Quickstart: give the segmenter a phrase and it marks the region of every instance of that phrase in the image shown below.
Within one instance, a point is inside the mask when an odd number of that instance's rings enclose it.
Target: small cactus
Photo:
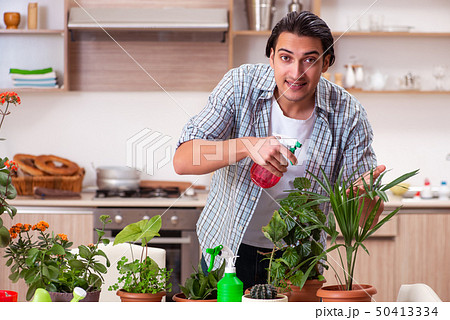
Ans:
[[[275,299],[277,296],[277,290],[273,285],[269,284],[258,284],[256,285],[255,285],[251,288],[250,293],[251,298],[256,299]]]

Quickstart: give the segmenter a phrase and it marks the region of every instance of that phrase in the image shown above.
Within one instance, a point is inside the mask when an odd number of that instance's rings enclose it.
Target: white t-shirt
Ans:
[[[316,117],[315,109],[307,120],[300,120],[286,117],[277,102],[273,97],[271,115],[269,126],[269,135],[277,134],[297,139],[303,146],[294,152],[299,162],[294,167],[290,162],[287,171],[276,185],[271,188],[263,189],[261,196],[243,238],[243,243],[257,247],[272,248],[273,246],[272,242],[265,237],[261,230],[262,226],[267,225],[271,218],[275,210],[279,209],[279,204],[276,200],[283,198],[289,194],[283,191],[294,189],[293,182],[295,178],[304,176],[305,168],[306,152],[308,148],[311,134],[312,133]]]

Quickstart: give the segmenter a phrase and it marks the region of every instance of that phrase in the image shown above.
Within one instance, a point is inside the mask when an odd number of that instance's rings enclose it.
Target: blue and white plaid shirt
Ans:
[[[205,108],[185,125],[178,145],[193,139],[222,140],[251,136],[267,138],[272,104],[271,100],[276,85],[272,68],[265,64],[252,65],[248,64],[229,71],[213,91]],[[334,183],[341,167],[345,168],[346,178],[358,167],[361,174],[376,165],[376,158],[371,146],[373,134],[365,111],[358,101],[345,90],[321,77],[316,92],[316,111],[317,115],[307,153],[306,170],[318,175],[321,166]],[[228,245],[234,253],[237,253],[244,234],[263,190],[251,181],[250,171],[253,161],[248,157],[237,163],[217,170],[213,176],[206,205],[197,223],[197,232],[201,248],[207,262],[209,265],[209,255],[205,254],[205,249],[214,247],[220,244]],[[320,192],[318,184],[312,181],[312,189]]]

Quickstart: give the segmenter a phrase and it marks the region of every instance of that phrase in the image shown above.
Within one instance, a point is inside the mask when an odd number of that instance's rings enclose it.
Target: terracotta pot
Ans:
[[[7,27],[7,29],[17,29],[20,22],[20,13],[16,12],[5,12],[4,15],[4,20],[5,24]]]
[[[127,292],[122,289],[121,289],[116,292],[116,293],[120,298],[122,302],[161,302],[162,298],[166,295],[166,292],[162,291],[154,294],[148,293],[133,293]]]
[[[322,298],[322,302],[371,302],[372,296],[376,294],[377,290],[371,285],[363,285],[353,285],[352,290],[348,291],[344,290],[342,286],[338,285],[327,286],[319,289],[317,292],[318,297]]]
[[[73,295],[72,293],[58,292],[49,292],[52,302],[69,302],[73,299]],[[101,290],[98,291],[88,292],[85,298],[79,301],[82,302],[98,302],[99,300]]]
[[[172,298],[173,301],[178,302],[217,302],[217,299],[211,299],[201,300],[197,300],[187,299],[184,294],[185,293],[176,293]]]
[[[322,287],[326,280],[318,281],[320,280],[307,280],[301,290],[298,286],[290,285],[291,290],[289,293],[288,298],[289,302],[320,302],[320,298],[316,294],[318,290]]]
[[[277,297],[274,299],[255,299],[251,298],[250,294],[244,294],[242,298],[242,302],[288,302],[288,298],[286,295],[282,294],[277,294]]]

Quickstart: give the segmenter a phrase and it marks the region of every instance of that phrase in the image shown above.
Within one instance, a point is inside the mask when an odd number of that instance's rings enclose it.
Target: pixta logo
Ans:
[[[150,175],[153,175],[155,171],[161,168],[171,161],[172,147],[166,144],[173,138],[157,131],[153,131],[145,127],[144,129],[135,134],[127,140],[126,145],[127,150],[126,155],[126,162],[128,167],[134,167],[139,171],[144,172]]]

